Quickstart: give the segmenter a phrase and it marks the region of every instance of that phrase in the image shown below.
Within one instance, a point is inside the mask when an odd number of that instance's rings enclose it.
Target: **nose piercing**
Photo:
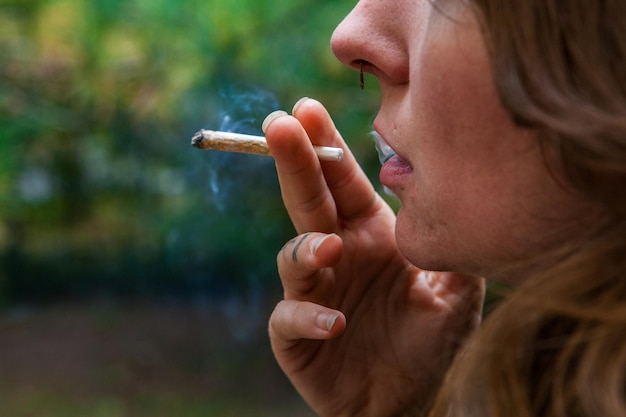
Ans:
[[[364,87],[364,81],[363,64],[363,60],[360,60],[360,74],[359,78],[360,82],[360,87],[363,91]]]

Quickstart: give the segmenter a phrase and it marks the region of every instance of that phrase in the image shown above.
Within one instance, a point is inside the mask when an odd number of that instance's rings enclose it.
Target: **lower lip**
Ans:
[[[413,168],[409,163],[396,155],[385,162],[380,171],[380,179],[381,183],[392,190],[401,186],[406,182],[408,178],[413,172]]]

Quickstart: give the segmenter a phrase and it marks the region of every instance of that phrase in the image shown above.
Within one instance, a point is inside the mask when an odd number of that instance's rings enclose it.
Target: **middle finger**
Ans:
[[[334,234],[306,233],[291,240],[282,248],[277,257],[278,269],[285,293],[285,298],[321,302],[320,295],[326,294],[330,271],[324,269],[336,265],[340,258],[343,246],[341,238]]]

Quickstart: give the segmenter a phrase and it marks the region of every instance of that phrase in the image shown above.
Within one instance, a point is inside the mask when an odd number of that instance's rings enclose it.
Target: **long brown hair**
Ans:
[[[626,0],[473,0],[490,54],[495,83],[504,106],[518,124],[536,128],[548,147],[558,152],[567,181],[605,212],[602,224],[588,234],[585,242],[574,249],[563,247],[559,262],[530,278],[493,312],[457,357],[431,412],[432,416],[563,417],[593,416],[626,417]]]

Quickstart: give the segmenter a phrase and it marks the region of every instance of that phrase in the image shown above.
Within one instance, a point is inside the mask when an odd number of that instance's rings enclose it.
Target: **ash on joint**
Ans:
[[[203,139],[203,135],[202,131],[199,131],[195,133],[191,140],[191,145],[195,147],[199,148],[201,143]]]

